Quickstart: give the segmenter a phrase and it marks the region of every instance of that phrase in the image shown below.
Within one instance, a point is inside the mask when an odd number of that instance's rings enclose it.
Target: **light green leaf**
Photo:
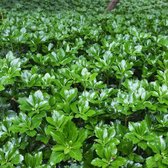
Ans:
[[[82,153],[80,149],[72,149],[71,151],[70,149],[69,155],[73,158],[78,161],[81,161],[82,159]]]
[[[58,163],[59,163],[63,160],[65,156],[64,157],[64,153],[60,152],[53,151],[50,157],[50,161],[49,162],[52,166],[57,164]]]

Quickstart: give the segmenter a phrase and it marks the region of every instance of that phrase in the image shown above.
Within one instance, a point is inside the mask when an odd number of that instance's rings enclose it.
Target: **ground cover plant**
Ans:
[[[94,168],[98,167],[107,168],[168,168],[168,42],[168,0],[121,0],[112,12],[105,11],[108,1],[97,0],[93,1],[89,0],[84,1],[80,0],[46,0],[42,1],[34,0],[30,1],[22,0],[1,0],[0,15],[0,168],[62,168]]]

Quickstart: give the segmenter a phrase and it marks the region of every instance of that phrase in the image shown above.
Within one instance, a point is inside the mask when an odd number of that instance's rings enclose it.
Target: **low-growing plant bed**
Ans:
[[[168,13],[166,9],[168,5],[167,0],[139,0],[121,1],[112,12],[105,11],[107,2],[98,0],[94,2],[75,0],[69,6],[69,1],[44,1],[44,3],[34,0],[34,9],[32,3],[22,1],[10,1],[13,8],[3,0],[0,15],[0,131],[0,168],[62,168],[90,168],[94,167],[111,168],[168,168],[168,162],[168,60]],[[58,8],[55,4],[60,5],[63,9]]]

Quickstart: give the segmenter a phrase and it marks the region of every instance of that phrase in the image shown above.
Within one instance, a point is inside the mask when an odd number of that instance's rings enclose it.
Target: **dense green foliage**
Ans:
[[[107,0],[64,0],[46,0],[42,1],[36,0],[29,1],[23,0],[1,0],[0,15],[0,168],[52,168],[56,167],[75,168],[90,168],[94,167],[111,168],[168,168],[168,42],[168,0],[121,0],[116,9],[110,13],[105,11]]]

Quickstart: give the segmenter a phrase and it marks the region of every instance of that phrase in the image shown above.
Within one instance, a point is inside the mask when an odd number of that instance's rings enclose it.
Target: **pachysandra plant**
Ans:
[[[114,10],[110,12],[106,11],[108,0],[84,0],[71,0],[71,4],[66,0],[49,0],[41,1],[35,0],[9,1],[1,0],[0,11],[0,168],[62,168],[94,168],[98,167],[107,168],[168,168],[168,136],[167,132],[168,124],[168,40],[167,32],[168,28],[168,4],[167,0],[159,0],[120,1]]]

